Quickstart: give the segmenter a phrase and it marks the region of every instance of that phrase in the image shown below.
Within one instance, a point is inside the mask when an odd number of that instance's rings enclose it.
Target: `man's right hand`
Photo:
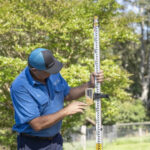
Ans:
[[[72,115],[78,113],[83,113],[86,108],[86,106],[89,106],[87,104],[82,102],[76,101],[73,102],[69,104],[69,105],[64,108],[64,109],[66,113],[66,115]]]

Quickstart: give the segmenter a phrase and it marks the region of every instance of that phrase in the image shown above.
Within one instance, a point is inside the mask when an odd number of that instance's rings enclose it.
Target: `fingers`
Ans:
[[[77,113],[83,113],[85,112],[81,109],[79,109],[78,108]]]
[[[96,73],[94,73],[94,76],[97,77],[103,77],[104,75],[103,71],[101,70],[100,72]]]
[[[82,111],[86,109],[86,106],[89,106],[85,103],[81,102],[76,102],[78,103],[78,107],[77,105],[78,109],[82,110]]]
[[[87,104],[83,102],[77,101],[76,103],[80,106],[87,106]]]
[[[104,77],[103,70],[99,71],[101,72],[95,73],[91,73],[95,76],[93,77],[96,77],[97,82],[99,82],[99,83],[104,81]]]
[[[94,72],[93,71],[92,75],[97,76],[97,74],[99,74],[103,75],[103,70],[100,70],[98,73]]]
[[[86,108],[86,106],[89,106],[87,104],[79,101],[75,101],[70,105],[73,106],[70,110],[70,113],[73,114],[80,113],[84,113],[84,111]]]
[[[96,78],[97,82],[103,82],[104,80],[104,76],[100,75],[96,75]]]
[[[80,113],[84,113],[84,109],[85,111],[87,107],[85,106],[89,106],[88,105],[82,102],[81,103],[85,104],[83,105],[79,105],[78,108],[77,112]]]
[[[83,108],[83,106],[81,107],[80,105],[79,109],[85,110],[86,109],[85,105]]]

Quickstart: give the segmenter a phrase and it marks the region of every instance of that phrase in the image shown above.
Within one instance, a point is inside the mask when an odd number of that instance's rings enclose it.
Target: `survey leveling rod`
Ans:
[[[104,94],[100,93],[101,89],[100,88],[100,82],[99,84],[95,78],[95,91],[94,93],[92,88],[87,88],[85,91],[86,101],[88,105],[89,105],[93,104],[93,100],[95,100],[96,116],[96,150],[102,150],[102,134],[103,130],[102,126],[101,107],[101,99],[104,98],[109,98],[109,96],[108,94]],[[96,73],[100,72],[100,54],[99,37],[99,31],[98,18],[96,15],[94,18],[94,59],[95,71]]]
[[[96,117],[96,150],[102,150],[102,134],[103,130],[102,126],[101,107],[101,100],[100,98],[96,98],[95,101]],[[95,71],[96,73],[100,72],[100,53],[99,38],[99,27],[98,18],[96,15],[94,18],[94,57],[95,67]],[[99,94],[100,94],[101,86],[100,88],[100,83],[97,83],[96,78],[95,81],[95,92]]]
[[[95,92],[93,92],[93,88],[88,88],[85,90],[86,102],[88,105],[92,105],[93,104],[93,100],[95,100],[96,116],[96,150],[102,150],[102,134],[103,130],[102,126],[101,107],[101,98],[109,98],[109,96],[108,94],[104,94],[100,93],[101,89],[100,88],[100,82],[99,84],[95,78]],[[99,73],[100,71],[100,55],[99,32],[99,27],[98,18],[96,15],[94,18],[94,57],[95,73]],[[97,0],[96,0],[93,2],[97,2]]]
[[[102,125],[101,108],[101,100],[100,98],[96,98],[95,101],[96,117],[96,150],[101,150],[103,149],[102,144],[102,134],[103,130]],[[100,70],[100,52],[99,35],[99,26],[98,17],[96,16],[94,16],[94,53],[95,71],[97,74]],[[95,78],[95,92],[99,94],[100,94],[101,89],[100,84],[99,82],[98,84]],[[94,0],[94,3],[98,2],[96,1],[98,0]]]
[[[103,135],[102,137],[103,130],[102,125],[101,108],[101,99],[104,98],[108,98],[109,100],[109,95],[107,94],[102,94],[101,91],[100,82],[99,84],[95,78],[95,92],[93,96],[93,98],[95,101],[96,117],[96,150],[101,150],[103,149],[102,144]],[[100,72],[100,50],[99,33],[99,25],[98,18],[96,15],[94,18],[94,53],[95,71],[96,73]]]

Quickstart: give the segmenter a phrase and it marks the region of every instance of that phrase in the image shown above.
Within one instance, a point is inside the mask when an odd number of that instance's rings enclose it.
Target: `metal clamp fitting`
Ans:
[[[98,93],[94,93],[93,99],[96,100],[94,99],[103,98],[109,98],[109,95],[107,94]]]

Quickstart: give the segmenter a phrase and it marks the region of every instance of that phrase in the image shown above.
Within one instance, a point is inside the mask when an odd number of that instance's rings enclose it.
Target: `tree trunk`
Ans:
[[[139,74],[141,82],[142,89],[141,96],[141,100],[145,103],[147,102],[149,89],[149,83],[147,81],[147,77],[144,76],[145,72],[145,62],[146,58],[145,60],[146,52],[144,40],[144,22],[143,20],[140,24],[141,30],[141,50],[140,48],[141,59],[140,70]]]
[[[150,50],[148,49],[147,49],[149,41],[149,35],[148,28],[149,21],[148,19],[145,23],[144,20],[142,20],[141,24],[140,22],[141,32],[141,62],[140,71],[141,87],[142,85],[141,99],[147,106],[148,107],[149,107],[148,100],[149,89],[150,79]],[[143,14],[143,8],[140,8],[140,13],[142,17]],[[147,29],[145,33],[147,34],[144,34],[145,27],[147,27],[146,29]],[[148,54],[148,58],[146,60],[146,53]],[[146,69],[147,67],[147,71]]]

